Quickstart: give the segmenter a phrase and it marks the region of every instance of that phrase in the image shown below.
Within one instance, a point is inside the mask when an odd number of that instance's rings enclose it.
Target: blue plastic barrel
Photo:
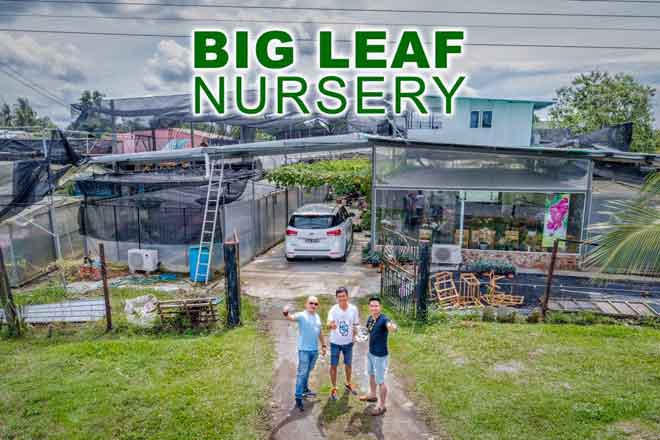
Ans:
[[[197,262],[200,251],[199,253],[200,246],[190,246],[189,249],[189,269],[190,277],[191,281],[196,282],[205,282],[206,274],[209,269],[208,263],[209,261],[209,250],[208,246],[203,246],[202,248],[200,264],[199,269],[199,273],[195,274],[197,267]],[[209,280],[213,277],[209,276]]]

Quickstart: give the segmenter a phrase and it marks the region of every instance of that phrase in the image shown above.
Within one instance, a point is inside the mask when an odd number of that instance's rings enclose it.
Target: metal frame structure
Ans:
[[[584,240],[590,220],[591,196],[594,164],[594,160],[634,162],[660,165],[660,155],[656,154],[632,153],[608,149],[568,148],[523,147],[503,147],[483,145],[465,145],[414,141],[378,136],[368,136],[371,142],[372,176],[371,237],[377,237],[377,197],[378,191],[386,190],[426,190],[449,191],[466,191],[465,187],[453,185],[419,185],[412,182],[408,185],[390,185],[377,183],[377,148],[416,149],[466,153],[476,153],[494,155],[505,155],[531,159],[548,158],[579,160],[584,160],[588,161],[586,189],[576,189],[545,187],[527,187],[523,185],[514,187],[496,188],[498,192],[514,193],[519,192],[559,192],[583,195],[581,235],[580,240]],[[464,202],[461,198],[461,220],[459,243],[462,250],[463,238]],[[469,191],[493,191],[493,187],[470,187]],[[577,254],[583,256],[587,249],[580,245]],[[372,241],[372,247],[378,244]]]

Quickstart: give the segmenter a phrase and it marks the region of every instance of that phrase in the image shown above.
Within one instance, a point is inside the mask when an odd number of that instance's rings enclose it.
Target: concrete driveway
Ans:
[[[244,292],[251,296],[260,298],[281,299],[291,299],[309,295],[334,295],[336,288],[342,285],[349,290],[351,297],[367,296],[380,290],[380,275],[376,269],[366,265],[361,264],[361,250],[366,240],[356,233],[352,249],[346,262],[335,261],[323,259],[311,260],[297,260],[289,263],[285,258],[283,242],[265,254],[260,256],[241,269],[241,281],[243,285]]]

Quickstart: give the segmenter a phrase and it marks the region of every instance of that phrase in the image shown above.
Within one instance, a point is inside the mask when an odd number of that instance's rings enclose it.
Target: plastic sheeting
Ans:
[[[314,125],[318,120],[323,119],[325,125],[332,125],[336,120],[336,132],[345,132],[356,131],[385,134],[389,134],[388,122],[385,117],[356,116],[354,111],[348,111],[345,116],[331,119],[317,114],[304,115],[296,112],[281,114],[274,113],[273,104],[269,102],[266,111],[262,116],[254,117],[245,116],[239,113],[226,113],[221,115],[203,108],[204,113],[200,115],[191,114],[192,102],[190,93],[173,95],[153,96],[122,98],[104,98],[96,106],[83,106],[77,103],[71,106],[73,110],[80,113],[78,119],[74,122],[74,126],[97,114],[126,118],[151,118],[155,121],[219,122],[227,125],[256,128],[272,132],[285,134],[288,129],[298,130],[302,129],[308,135],[306,126]],[[251,94],[255,96],[256,90],[250,90],[245,93],[249,103]],[[233,98],[228,95],[226,107],[233,108],[229,103]],[[311,94],[307,99],[312,102],[316,99]],[[349,98],[349,106],[355,106],[353,100]],[[381,104],[387,103],[385,100],[380,100]],[[353,88],[350,83],[348,89]],[[351,92],[346,96],[352,96]]]
[[[44,159],[44,143],[50,154],[51,163],[60,164],[67,164],[80,161],[79,153],[84,152],[84,146],[73,146],[62,136],[56,139],[49,139],[45,140],[39,139],[0,139],[0,161],[28,160],[33,159]]]
[[[51,141],[52,147],[44,160],[21,160],[12,162],[11,176],[9,178],[6,166],[0,167],[0,185],[8,191],[8,180],[12,181],[11,190],[0,195],[0,221],[17,214],[22,210],[40,200],[56,186],[58,181],[69,169],[69,165],[56,169],[52,168],[51,164],[79,164],[82,160],[80,155],[73,150],[62,133],[57,131],[61,145],[61,151],[55,147],[55,141]],[[14,142],[25,142],[20,140],[8,140]]]
[[[52,230],[47,206],[39,206],[23,213],[19,216],[8,219],[0,224],[0,240],[11,285],[17,286],[43,273],[47,266],[56,260],[56,240],[48,231]],[[53,211],[53,218],[63,258],[72,258],[81,256],[83,252],[83,241],[78,228],[78,215],[79,203],[77,199],[63,204],[58,203]]]

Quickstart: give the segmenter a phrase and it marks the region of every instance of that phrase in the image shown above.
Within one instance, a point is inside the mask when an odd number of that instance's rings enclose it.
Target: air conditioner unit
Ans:
[[[134,273],[137,271],[153,272],[157,270],[159,261],[158,260],[158,250],[138,249],[130,249],[128,252],[128,263],[130,272]]]
[[[432,247],[432,264],[440,264],[457,265],[462,262],[462,255],[460,247],[456,245],[450,245],[434,244]]]

